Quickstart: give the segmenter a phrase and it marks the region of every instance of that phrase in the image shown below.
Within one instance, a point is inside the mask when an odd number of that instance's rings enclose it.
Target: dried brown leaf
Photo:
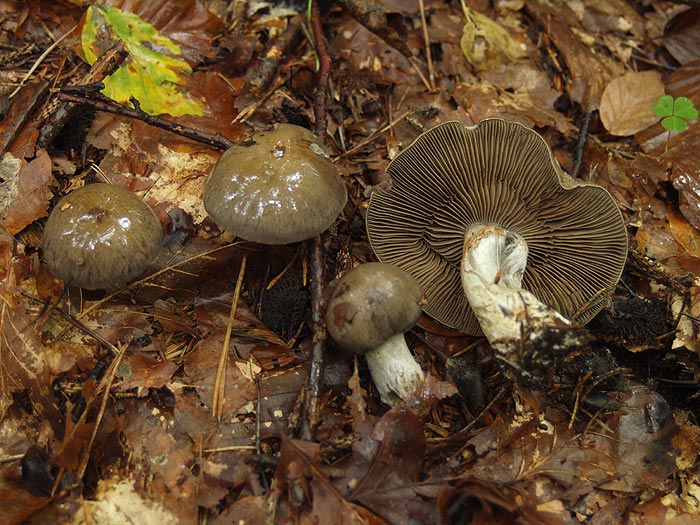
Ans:
[[[622,136],[632,135],[644,129],[658,121],[659,117],[653,113],[653,108],[658,98],[664,94],[664,86],[661,80],[661,75],[656,71],[647,71],[645,72],[630,72],[609,82],[602,94],[599,111],[601,120],[606,129],[613,135]]]
[[[549,4],[539,0],[526,1],[526,8],[531,12],[539,26],[546,32],[561,55],[567,67],[569,75],[568,84],[568,93],[572,100],[581,104],[584,110],[589,112],[598,108],[603,89],[608,80],[608,74],[604,66],[587,46],[580,39],[572,29],[578,26],[576,17],[566,4]]]
[[[173,362],[169,360],[163,360],[154,355],[143,352],[138,352],[125,356],[121,364],[117,376],[120,380],[114,385],[120,390],[127,390],[133,388],[137,388],[142,394],[146,394],[148,388],[160,388],[164,386],[179,367]]]
[[[680,64],[684,65],[694,61],[700,60],[700,7],[692,7],[678,13],[668,22],[663,39],[663,43],[668,51]]]
[[[41,150],[35,159],[27,163],[21,163],[21,168],[17,164],[16,159],[10,154],[5,155],[0,163],[0,175],[4,182],[0,187],[0,225],[11,233],[16,234],[37,219],[48,216],[49,203],[53,195],[47,185],[58,185],[51,173],[51,160],[45,150]],[[13,169],[6,169],[13,165]]]

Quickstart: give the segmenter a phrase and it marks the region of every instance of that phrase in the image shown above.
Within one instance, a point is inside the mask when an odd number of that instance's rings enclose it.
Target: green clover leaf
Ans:
[[[691,100],[686,97],[679,97],[675,99],[673,106],[673,115],[687,120],[691,120],[698,119],[699,115],[698,110],[694,106]]]
[[[679,97],[675,98],[669,95],[664,95],[658,99],[653,109],[654,114],[662,118],[661,123],[664,128],[669,131],[681,132],[688,128],[688,124],[687,120],[693,120],[699,117],[698,111],[694,106],[691,100],[686,97]]]
[[[657,101],[653,109],[654,114],[660,117],[665,117],[673,115],[673,97],[669,95],[662,95]]]

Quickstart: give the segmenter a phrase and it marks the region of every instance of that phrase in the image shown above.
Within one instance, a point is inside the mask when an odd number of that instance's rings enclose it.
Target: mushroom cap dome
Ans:
[[[68,285],[73,285],[88,289],[110,288],[122,285],[141,274],[155,258],[161,246],[162,230],[160,222],[151,208],[135,194],[124,188],[102,183],[94,183],[73,191],[61,199],[54,207],[46,223],[42,243],[43,254],[51,272],[61,278]]]
[[[422,294],[417,282],[409,273],[394,265],[376,262],[363,264],[346,273],[339,281],[328,304],[326,317],[327,329],[335,341],[342,347],[360,354],[369,352],[377,348],[392,336],[405,332],[415,325],[422,312],[421,307]]]
[[[367,231],[372,248],[379,259],[403,268],[416,278],[426,298],[425,312],[446,325],[470,334],[480,333],[479,325],[461,289],[460,268],[465,232],[473,224],[495,225],[519,234],[527,242],[528,258],[522,285],[541,301],[580,323],[585,324],[606,305],[623,269],[627,253],[627,233],[622,215],[612,196],[602,186],[573,179],[562,171],[543,138],[536,132],[520,124],[499,119],[486,119],[471,128],[454,121],[441,124],[422,134],[390,163],[387,170],[394,182],[389,189],[373,192],[367,214]]]
[[[347,193],[343,182],[323,145],[310,130],[290,124],[280,124],[274,130],[255,134],[247,141],[233,146],[223,153],[214,169],[205,182],[204,205],[209,215],[219,226],[244,239],[267,244],[286,244],[308,239],[324,231],[335,221],[347,201]]]

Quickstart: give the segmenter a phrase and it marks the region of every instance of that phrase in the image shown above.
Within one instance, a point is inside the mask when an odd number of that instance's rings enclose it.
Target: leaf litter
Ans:
[[[125,523],[154,519],[167,523],[443,523],[691,523],[700,512],[698,401],[700,289],[700,175],[695,154],[700,133],[693,108],[700,106],[697,10],[670,3],[597,2],[465,2],[352,0],[324,7],[322,20],[333,65],[327,130],[332,151],[349,190],[349,205],[322,242],[329,277],[373,259],[362,224],[371,189],[386,186],[386,163],[422,131],[451,118],[470,124],[492,115],[517,120],[540,131],[565,169],[572,171],[580,155],[580,177],[605,186],[620,203],[634,244],[612,307],[590,325],[597,345],[572,356],[536,389],[513,384],[496,365],[487,343],[458,334],[424,317],[408,338],[431,382],[414,404],[387,409],[379,402],[364,365],[327,342],[328,354],[314,441],[299,439],[312,344],[304,251],[237,241],[209,220],[200,201],[204,179],[220,154],[216,149],[127,118],[80,109],[59,140],[45,150],[34,149],[42,120],[35,117],[52,85],[64,85],[86,68],[77,55],[79,33],[67,34],[88,8],[63,2],[0,3],[6,15],[0,26],[3,84],[27,83],[14,97],[2,87],[8,108],[0,124],[3,151],[0,195],[0,514],[4,522]],[[311,126],[317,57],[309,35],[285,33],[292,23],[304,25],[305,5],[281,7],[272,2],[249,2],[246,9],[179,1],[105,3],[141,19],[177,45],[191,71],[177,93],[202,102],[203,114],[178,116],[178,123],[238,141],[279,121]],[[140,195],[154,208],[168,238],[159,257],[143,277],[124,289],[90,292],[63,288],[40,261],[42,223],[57,197],[95,180],[121,185]],[[274,61],[270,83],[251,95],[244,88],[264,56]],[[289,272],[293,293],[266,293],[272,281],[282,283]],[[244,278],[234,315],[229,315],[239,272]],[[296,319],[272,322],[268,312],[296,312]],[[227,332],[231,332],[220,379],[215,377]],[[663,126],[660,118],[682,118],[688,128]],[[138,104],[158,102],[157,95],[142,94]],[[40,57],[62,34],[68,37]]]

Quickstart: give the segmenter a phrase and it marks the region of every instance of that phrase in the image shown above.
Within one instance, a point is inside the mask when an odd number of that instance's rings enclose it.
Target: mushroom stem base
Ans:
[[[543,341],[551,342],[552,350],[565,349],[576,345],[579,337],[571,321],[549,306],[543,303],[530,292],[520,287],[520,279],[511,279],[519,273],[521,277],[525,267],[511,266],[511,278],[505,280],[505,275],[492,268],[493,260],[502,260],[501,254],[492,252],[503,249],[506,245],[506,230],[493,226],[484,226],[478,229],[468,231],[465,237],[461,271],[462,286],[468,301],[481,326],[483,332],[499,359],[526,375],[528,371],[525,365],[533,356],[525,357],[524,353],[547,351],[546,345],[537,344]],[[516,255],[515,260],[524,260]],[[553,338],[554,331],[559,335]],[[507,286],[516,282],[516,286]]]
[[[391,337],[381,345],[365,355],[370,372],[381,399],[385,403],[392,406],[409,399],[417,393],[423,382],[424,374],[408,348],[403,333]]]

